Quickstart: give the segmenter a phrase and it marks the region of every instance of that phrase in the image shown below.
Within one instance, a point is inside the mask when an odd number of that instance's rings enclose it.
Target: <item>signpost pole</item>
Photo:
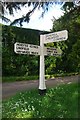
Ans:
[[[39,93],[40,95],[44,95],[46,92],[45,78],[45,70],[44,57],[44,48],[43,37],[44,36],[40,35],[40,45],[41,49],[40,60],[40,70],[39,83]]]

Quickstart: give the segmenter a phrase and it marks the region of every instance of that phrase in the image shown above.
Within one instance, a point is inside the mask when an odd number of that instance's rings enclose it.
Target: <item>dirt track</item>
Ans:
[[[3,100],[9,98],[17,93],[21,91],[26,90],[37,88],[38,90],[38,82],[40,81],[37,80],[33,80],[35,81],[24,81],[9,83],[3,83],[2,86],[2,98]],[[80,75],[76,75],[76,76],[62,77],[60,77],[52,79],[46,80],[46,84],[47,88],[50,87],[52,87],[59,84],[71,82],[76,82],[80,81]]]

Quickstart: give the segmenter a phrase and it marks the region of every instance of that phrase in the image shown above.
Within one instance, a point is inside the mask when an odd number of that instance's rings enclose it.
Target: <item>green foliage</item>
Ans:
[[[24,75],[26,76],[12,76],[6,77],[2,77],[2,82],[10,82],[21,81],[26,80],[24,81],[29,80],[38,80],[39,78],[39,76],[28,76]]]
[[[3,105],[2,114],[3,119],[6,118],[78,118],[78,92],[79,88],[77,83],[67,83],[69,84],[65,84],[57,86],[53,88],[48,89],[46,95],[44,96],[40,96],[38,93],[38,91],[34,90],[22,92],[18,94],[12,98],[8,100],[4,101],[3,102],[2,107]]]
[[[39,32],[41,31],[28,29],[23,29],[15,27],[7,26],[3,26],[2,29],[2,64],[3,68],[2,66],[3,71],[2,69],[3,76],[13,76],[20,75],[18,76],[22,75],[21,76],[26,74],[27,75],[38,75],[38,60],[39,58],[35,56],[23,55],[19,55],[15,53],[14,52],[14,44],[15,42],[19,42],[31,44],[35,44],[39,45]]]
[[[65,4],[64,4],[63,8],[65,11],[65,12],[64,16],[63,16],[57,20],[53,23],[53,30],[57,31],[66,29],[67,31],[68,29],[68,40],[64,42],[61,42],[57,43],[60,47],[62,49],[63,53],[61,58],[57,58],[56,63],[56,70],[61,70],[65,72],[80,72],[80,46],[79,48],[80,44],[80,16],[79,11],[80,13],[80,7],[74,7],[72,3],[67,3]]]
[[[46,67],[45,65],[46,73],[46,74],[50,74],[48,75],[53,74],[57,71],[55,71],[56,66],[55,62],[56,64],[56,58],[52,56],[48,56],[50,57],[46,57],[45,63]]]

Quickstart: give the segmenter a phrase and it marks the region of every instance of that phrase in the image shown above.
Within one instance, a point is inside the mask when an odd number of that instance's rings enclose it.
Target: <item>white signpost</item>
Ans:
[[[49,47],[44,47],[44,55],[47,56],[57,56],[62,54],[62,53],[61,49],[57,48]]]
[[[44,56],[48,55],[52,56],[56,56],[61,55],[62,52],[61,51],[59,48],[45,47],[44,46],[45,43],[49,43],[54,42],[63,41],[67,40],[68,36],[68,32],[67,30],[63,30],[63,31],[56,32],[48,34],[40,35],[40,46],[29,44],[22,43],[18,43],[18,42],[14,44],[14,49],[15,53],[20,54],[36,55],[40,55],[40,69],[39,84],[39,91],[40,95],[41,95],[45,94],[46,90],[45,79],[45,69]]]
[[[48,34],[44,34],[42,37],[44,44],[47,43],[56,42],[60,41],[64,41],[67,40],[68,36],[68,31],[67,30],[63,30],[63,31],[56,32]]]
[[[31,44],[19,43],[18,42],[14,44],[14,49],[15,53],[19,54],[23,54],[34,55],[40,55],[40,46]]]
[[[45,49],[44,51],[44,45],[45,43],[49,43],[54,42],[63,41],[67,40],[68,36],[68,31],[66,30],[62,31],[61,31],[53,33],[48,34],[40,35],[40,45],[41,49],[40,62],[40,72],[39,85],[39,93],[43,95],[44,94],[46,93],[46,89],[45,80],[45,71],[44,58],[44,53]],[[56,49],[55,50],[57,53]],[[47,52],[48,54],[48,51]]]

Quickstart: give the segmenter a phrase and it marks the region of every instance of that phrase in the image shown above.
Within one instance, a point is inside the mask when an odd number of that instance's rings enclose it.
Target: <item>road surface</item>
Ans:
[[[2,97],[3,101],[5,99],[7,99],[11,97],[17,93],[25,90],[30,90],[35,88],[38,89],[39,84],[38,86],[39,82],[38,80],[31,80],[33,81],[29,80],[31,81],[21,81],[9,83],[3,83],[2,86]],[[76,76],[60,77],[56,78],[47,80],[45,80],[47,88],[52,87],[59,84],[71,82],[78,82],[80,79],[79,80],[80,76],[80,75],[76,75]]]

